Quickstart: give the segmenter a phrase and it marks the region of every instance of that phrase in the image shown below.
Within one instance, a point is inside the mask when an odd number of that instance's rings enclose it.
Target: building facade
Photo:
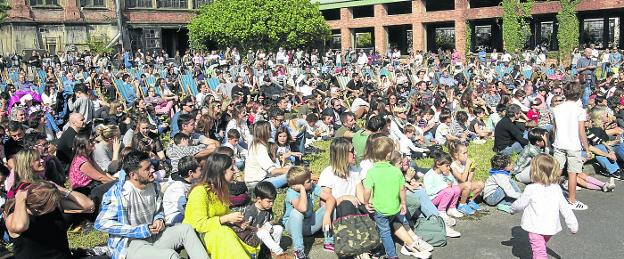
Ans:
[[[503,12],[500,0],[319,0],[321,10],[332,30],[332,38],[329,48],[342,49],[349,47],[366,49],[371,48],[383,51],[389,48],[405,51],[412,49],[422,50],[457,49],[464,54],[466,37],[471,37],[473,51],[480,46],[489,50],[496,49],[500,51],[503,47],[501,25]],[[577,6],[578,15],[580,19],[581,43],[585,45],[592,44],[599,48],[623,47],[624,26],[620,25],[624,16],[624,0],[582,0]],[[556,14],[561,9],[559,1],[544,1],[536,0],[532,10],[532,18],[531,23],[532,35],[525,46],[529,48],[540,45],[552,50],[558,49],[556,37],[557,29]],[[469,35],[466,34],[467,29],[473,32]]]
[[[72,49],[85,49],[90,39],[104,35],[110,40],[111,45],[117,45],[122,40],[126,48],[141,48],[145,50],[163,49],[171,55],[176,51],[182,52],[188,48],[188,33],[186,26],[192,18],[200,5],[208,3],[213,0],[8,0],[11,9],[7,13],[7,17],[0,26],[0,53],[18,52],[33,50],[45,50],[51,53]]]
[[[0,53],[18,52],[32,50],[44,50],[53,53],[75,48],[84,49],[91,37],[105,35],[114,45],[121,41],[126,48],[150,50],[163,49],[171,56],[177,51],[184,52],[188,47],[188,33],[186,26],[202,4],[208,4],[213,0],[8,0],[11,9],[0,27]],[[482,47],[501,50],[503,45],[501,26],[502,9],[499,5],[502,0],[311,0],[319,3],[321,11],[332,30],[332,38],[328,43],[329,48],[339,49],[354,48],[363,49],[374,48],[382,52],[389,48],[398,49],[405,53],[411,49],[429,50],[446,49],[457,49],[463,53],[468,28],[471,32],[472,47]],[[620,25],[624,17],[624,0],[582,0],[577,7],[581,25],[581,44],[592,44],[600,48],[623,46],[624,26]],[[556,14],[561,7],[558,1],[543,1],[537,0],[532,11],[533,17],[531,23],[533,35],[527,42],[527,47],[542,45],[553,50],[557,49],[556,35],[557,29]]]

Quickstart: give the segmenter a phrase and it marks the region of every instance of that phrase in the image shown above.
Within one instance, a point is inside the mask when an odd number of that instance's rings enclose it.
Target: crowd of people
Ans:
[[[542,49],[517,53],[480,50],[464,60],[458,51],[411,52],[404,56],[397,48],[386,53],[351,49],[325,51],[311,50],[243,51],[232,47],[222,51],[176,53],[172,58],[163,51],[122,50],[115,54],[68,51],[57,56],[38,52],[0,56],[0,143],[3,223],[16,258],[179,258],[182,247],[190,258],[308,258],[303,237],[323,232],[323,249],[344,256],[396,258],[398,254],[429,259],[434,248],[462,235],[453,228],[461,217],[477,214],[487,205],[509,214],[523,211],[522,226],[528,232],[534,258],[546,258],[546,242],[561,229],[560,212],[573,234],[579,229],[573,210],[586,210],[588,206],[575,198],[577,187],[607,192],[614,190],[616,180],[624,180],[624,132],[624,75],[622,52],[616,48],[601,51],[591,47],[573,52],[568,66],[550,62]],[[109,235],[107,245],[87,250],[70,250],[66,230],[75,231],[101,231]],[[468,147],[494,142],[488,179],[477,177],[476,162],[468,156]],[[319,151],[314,142],[330,141],[328,166],[317,176],[310,171],[306,157]],[[596,171],[610,178],[604,182],[584,172],[586,164],[596,165]],[[286,231],[292,240],[292,256],[279,244]],[[432,157],[434,166],[425,169],[418,159]],[[284,209],[281,219],[273,215],[273,205]],[[283,204],[274,204],[278,193],[286,193]]]

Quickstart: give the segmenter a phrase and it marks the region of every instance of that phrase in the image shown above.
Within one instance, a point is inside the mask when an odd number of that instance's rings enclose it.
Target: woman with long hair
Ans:
[[[240,134],[239,145],[244,148],[247,149],[252,137],[248,126],[247,121],[248,116],[245,107],[241,106],[236,106],[231,112],[232,117],[227,124],[225,132],[226,135],[232,129],[238,130]],[[224,142],[228,140],[225,137]]]
[[[135,147],[139,145],[139,143],[145,143],[149,146],[149,150],[145,151],[151,154],[156,154],[161,161],[166,159],[165,158],[164,148],[160,139],[156,133],[151,131],[151,126],[154,126],[150,122],[148,118],[141,117],[136,124],[136,128],[132,140],[132,146]]]
[[[33,149],[23,149],[14,156],[15,162],[13,170],[5,182],[5,186],[7,193],[7,198],[14,198],[16,192],[21,189],[24,184],[31,183],[38,180],[44,180],[45,169],[45,165],[38,152]]]
[[[113,181],[114,178],[100,169],[92,158],[92,154],[95,148],[95,139],[91,139],[90,135],[86,133],[78,133],[75,138],[73,148],[75,154],[69,169],[69,178],[72,189],[83,194],[88,195],[91,193],[92,189],[98,185],[98,183],[107,183]]]
[[[360,168],[356,166],[355,151],[349,139],[342,137],[334,139],[331,143],[330,148],[330,165],[323,170],[320,175],[318,184],[322,187],[321,198],[325,195],[331,195],[336,201],[336,206],[342,208],[338,211],[348,210],[350,212],[357,212],[358,204],[364,203],[364,189],[360,173]],[[333,208],[326,207],[329,212],[333,211]],[[340,215],[336,215],[338,218]]]
[[[267,121],[259,121],[254,125],[253,132],[253,139],[249,149],[248,157],[245,163],[245,182],[249,185],[254,186],[261,181],[267,181],[273,184],[276,188],[280,188],[286,185],[287,181],[286,176],[289,167],[277,167],[272,161],[269,156],[268,145],[271,132],[271,124]]]
[[[185,217],[183,223],[191,225],[202,237],[207,250],[211,258],[215,259],[240,258],[250,258],[250,255],[256,253],[258,249],[245,244],[227,224],[239,224],[244,221],[243,214],[239,212],[231,212],[229,208],[229,185],[236,170],[231,157],[223,154],[214,153],[206,158],[202,167],[202,176],[197,181],[191,189],[189,193],[185,211]]]
[[[94,209],[92,201],[84,195],[64,188],[49,182],[41,181],[34,181],[18,191],[14,199],[9,200],[3,209],[6,217],[6,227],[13,244],[14,257],[18,259],[27,258],[73,258],[70,251],[67,236],[67,228],[62,215],[63,210],[71,210],[78,213],[91,213]]]

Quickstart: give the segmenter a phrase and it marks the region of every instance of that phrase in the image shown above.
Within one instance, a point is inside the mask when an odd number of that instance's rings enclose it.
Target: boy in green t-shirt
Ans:
[[[405,216],[407,212],[406,203],[405,179],[400,169],[394,166],[389,162],[389,158],[394,150],[394,142],[388,137],[382,137],[373,140],[370,144],[370,159],[374,162],[374,166],[368,171],[364,184],[365,189],[364,194],[364,199],[369,212],[373,213],[383,246],[386,252],[388,258],[398,258],[394,242],[392,238],[393,229],[397,229],[409,224]],[[411,255],[421,258],[427,258],[431,256],[430,251],[419,251],[415,249],[413,245],[410,245],[410,249],[416,250],[415,252],[406,251]]]

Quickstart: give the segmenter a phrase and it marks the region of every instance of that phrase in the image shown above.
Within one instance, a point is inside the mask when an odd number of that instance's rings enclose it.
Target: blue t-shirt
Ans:
[[[300,193],[289,187],[287,190],[285,199],[284,204],[284,214],[282,220],[282,222],[285,226],[288,221],[289,217],[291,213],[294,208],[292,204],[293,201],[299,199]],[[311,190],[306,192],[307,196],[307,209],[305,213],[305,218],[309,218],[314,216],[313,203],[316,198],[320,196],[321,187],[318,185],[314,185]]]

